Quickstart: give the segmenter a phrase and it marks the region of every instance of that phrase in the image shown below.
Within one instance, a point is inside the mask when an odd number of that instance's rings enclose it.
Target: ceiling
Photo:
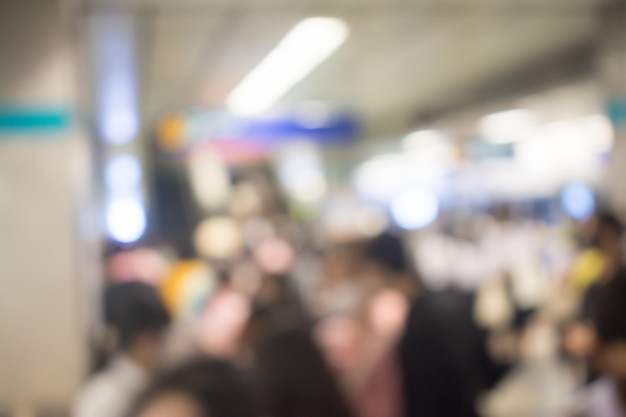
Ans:
[[[598,11],[608,0],[253,0],[137,0],[118,3],[107,0],[92,0],[89,4],[95,14],[111,8],[121,8],[133,12],[138,20],[140,31],[143,107],[148,121],[164,110],[189,105],[223,106],[227,95],[300,19],[316,15],[328,15],[344,18],[351,30],[350,38],[339,50],[285,96],[281,104],[291,104],[309,100],[328,100],[357,111],[366,121],[369,135],[381,137],[414,128],[419,114],[452,105],[480,92],[482,87],[564,52],[591,44],[599,31]]]

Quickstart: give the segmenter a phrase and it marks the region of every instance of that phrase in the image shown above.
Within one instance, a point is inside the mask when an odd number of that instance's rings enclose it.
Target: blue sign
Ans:
[[[613,99],[608,103],[608,114],[611,120],[615,125],[619,125],[626,124],[626,96],[615,99]]]
[[[272,147],[296,140],[307,139],[324,146],[341,145],[354,142],[361,135],[361,121],[350,112],[340,111],[329,112],[324,118],[313,123],[303,119],[296,114],[287,113],[265,118],[238,118],[226,112],[200,109],[192,109],[174,116],[181,124],[176,129],[172,130],[173,139],[185,145],[206,141],[253,143],[263,147]],[[169,116],[164,119],[164,125],[171,122],[173,118]]]
[[[46,134],[63,132],[69,127],[71,120],[70,112],[63,109],[37,108],[7,107],[0,106],[0,135],[31,134]]]
[[[352,115],[347,113],[341,113],[331,116],[322,124],[315,126],[308,126],[304,124],[296,117],[288,117],[271,119],[243,121],[238,125],[240,137],[249,137],[262,139],[270,143],[278,143],[291,141],[294,138],[308,138],[322,145],[339,145],[353,142],[358,136],[360,132],[360,123],[358,119]]]

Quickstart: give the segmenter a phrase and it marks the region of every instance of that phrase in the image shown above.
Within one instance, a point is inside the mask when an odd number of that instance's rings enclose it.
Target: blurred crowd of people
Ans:
[[[549,416],[626,416],[626,277],[622,252],[623,223],[611,213],[600,210],[585,222],[573,222],[557,228],[535,218],[520,219],[502,207],[490,215],[475,213],[459,224],[457,216],[443,216],[432,226],[411,235],[390,229],[375,236],[320,242],[314,229],[307,231],[285,216],[245,213],[235,221],[242,235],[234,239],[224,218],[211,226],[221,233],[198,244],[221,255],[167,265],[154,251],[143,248],[113,254],[108,261],[109,281],[103,295],[103,326],[94,332],[94,369],[75,399],[73,417],[465,417],[489,414],[484,405],[488,393],[524,362],[552,359],[562,365],[573,388],[571,396],[543,411]],[[239,251],[222,250],[240,245]]]

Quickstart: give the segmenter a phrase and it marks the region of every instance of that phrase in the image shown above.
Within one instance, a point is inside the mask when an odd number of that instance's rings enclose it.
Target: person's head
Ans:
[[[385,232],[372,240],[365,250],[364,254],[366,263],[382,270],[382,272],[393,274],[406,274],[410,270],[408,261],[408,257],[402,239],[398,236],[389,232]]]
[[[170,322],[170,316],[156,289],[144,283],[136,282],[126,282],[108,287],[105,292],[104,303],[104,317],[106,324],[114,330],[117,337],[117,349],[125,353],[142,366],[148,369],[154,368],[159,358],[164,334]]]
[[[165,373],[156,379],[141,396],[131,411],[128,417],[258,417],[252,396],[243,378],[232,365],[225,361],[206,358],[198,358],[190,361],[176,368]]]
[[[626,382],[626,272],[622,271],[609,284],[602,288],[596,299],[592,318],[596,333],[596,347],[594,356],[598,367],[603,372],[622,382]]]
[[[594,218],[594,232],[592,240],[606,255],[617,260],[621,257],[621,241],[624,230],[624,226],[620,219],[609,211],[599,211]]]

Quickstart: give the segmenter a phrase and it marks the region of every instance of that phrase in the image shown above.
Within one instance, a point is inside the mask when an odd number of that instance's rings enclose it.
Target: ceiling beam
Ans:
[[[429,4],[417,3],[392,3],[385,1],[370,3],[341,3],[334,1],[312,2],[306,5],[310,12],[316,14],[329,14],[337,13],[339,5],[347,5],[341,11],[341,17],[360,17],[399,16],[414,15],[419,19],[475,17],[519,17],[548,16],[563,17],[584,15],[601,11],[607,3],[603,2],[592,4],[569,1],[552,2],[548,1],[536,2],[521,1],[507,4],[468,2],[462,4],[440,1]],[[196,14],[200,13],[215,14],[234,17],[241,14],[252,15],[286,15],[303,12],[303,4],[298,2],[289,2],[278,5],[274,4],[270,5],[255,0],[244,4],[224,4],[220,2],[186,2],[164,1],[141,2],[96,0],[84,3],[84,9],[86,13],[115,12],[143,13],[155,11],[176,14]]]

